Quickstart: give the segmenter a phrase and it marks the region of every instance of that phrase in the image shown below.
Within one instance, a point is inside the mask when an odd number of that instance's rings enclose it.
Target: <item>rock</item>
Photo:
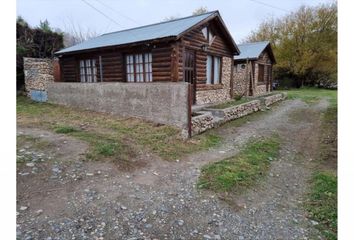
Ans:
[[[145,228],[149,229],[152,228],[152,224],[147,224],[146,223]]]
[[[94,176],[94,174],[92,173],[86,173],[86,176]]]
[[[178,220],[177,222],[179,226],[183,226],[184,225],[184,221],[182,220]]]
[[[217,240],[221,240],[221,236],[219,235],[214,235],[214,239]]]
[[[319,224],[317,221],[311,220],[311,224],[315,226]]]
[[[39,215],[43,213],[43,211],[44,210],[40,209],[36,211],[36,214]]]
[[[20,209],[22,211],[27,210],[29,208],[26,206],[21,206]]]
[[[211,239],[213,238],[209,235],[206,234],[202,236],[204,237],[202,238],[207,239]]]
[[[127,207],[126,207],[122,205],[119,207],[123,210],[127,210]]]
[[[55,173],[61,173],[61,171],[59,167],[56,166],[52,168],[52,171]]]
[[[32,162],[28,163],[26,163],[26,166],[29,167],[34,167],[36,165]]]

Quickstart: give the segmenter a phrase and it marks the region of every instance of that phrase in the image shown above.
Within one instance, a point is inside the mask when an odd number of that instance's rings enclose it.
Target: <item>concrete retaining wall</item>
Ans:
[[[70,83],[62,83],[56,82],[48,85],[48,101],[53,103],[81,108],[94,111],[110,113],[116,115],[128,117],[137,117],[164,124],[173,125],[186,130],[188,126],[188,83],[174,83],[170,82],[158,83]]]

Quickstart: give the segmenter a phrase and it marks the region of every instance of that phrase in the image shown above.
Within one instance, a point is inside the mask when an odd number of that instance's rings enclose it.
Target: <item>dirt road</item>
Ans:
[[[120,171],[113,163],[85,161],[83,156],[88,147],[85,143],[61,134],[56,134],[39,129],[25,128],[18,126],[18,135],[28,139],[18,145],[18,158],[25,162],[17,166],[17,235],[19,239],[305,239],[319,237],[311,221],[306,218],[302,205],[311,172],[312,161],[316,154],[318,141],[320,114],[328,105],[325,100],[310,106],[299,100],[288,100],[281,103],[260,117],[239,127],[222,126],[216,132],[223,135],[225,140],[220,147],[186,157],[175,162],[164,161],[148,153],[141,153],[139,159],[147,163],[131,172]],[[258,186],[239,196],[231,196],[226,202],[211,192],[197,190],[196,184],[201,167],[208,162],[220,160],[236,154],[244,143],[252,137],[268,136],[274,133],[278,133],[282,140],[280,157],[273,161],[269,174]]]

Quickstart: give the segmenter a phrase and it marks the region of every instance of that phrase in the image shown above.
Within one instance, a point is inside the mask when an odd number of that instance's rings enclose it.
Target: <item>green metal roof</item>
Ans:
[[[257,59],[264,50],[270,43],[269,41],[264,41],[260,42],[257,42],[241,44],[238,44],[238,48],[240,49],[240,55],[234,57],[235,61],[236,60]]]
[[[102,47],[115,46],[150,40],[163,38],[170,37],[176,37],[190,28],[209,17],[219,15],[219,11],[213,11],[204,14],[182,18],[164,22],[148,25],[130,29],[109,33],[91,39],[76,45],[61,50],[55,53],[57,54],[61,54],[98,48]],[[231,39],[235,47],[236,51],[238,50],[236,45],[233,41],[231,36]]]

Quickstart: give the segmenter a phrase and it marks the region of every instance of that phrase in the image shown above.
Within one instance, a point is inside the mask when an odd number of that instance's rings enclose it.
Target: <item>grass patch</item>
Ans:
[[[314,174],[312,181],[312,186],[311,191],[309,195],[309,201],[307,201],[306,206],[310,218],[320,223],[317,227],[327,239],[337,239],[337,178],[333,173],[321,171]]]
[[[337,90],[322,89],[311,87],[313,88],[305,88],[304,86],[304,88],[288,90],[286,91],[280,91],[282,92],[286,92],[287,94],[287,98],[290,99],[300,99],[308,104],[315,104],[321,100],[322,99],[328,99],[331,105],[336,105],[337,99]]]
[[[38,127],[69,135],[89,143],[90,147],[90,152],[87,158],[98,160],[102,158],[121,159],[128,160],[137,154],[134,152],[145,149],[167,160],[174,160],[182,157],[187,154],[217,146],[221,141],[221,137],[210,134],[202,134],[194,137],[188,140],[183,140],[178,137],[180,130],[170,126],[156,124],[133,118],[121,118],[110,115],[66,107],[48,103],[40,103],[34,102],[25,97],[17,96],[17,121],[19,125],[24,126]]]
[[[320,136],[320,147],[317,160],[317,170],[312,177],[310,190],[308,194],[308,201],[306,201],[305,206],[310,218],[318,222],[316,226],[326,239],[337,239],[337,94],[331,94],[329,98],[330,105],[322,115],[321,117]],[[326,90],[330,92],[337,92],[332,90]]]
[[[36,149],[40,150],[44,150],[53,145],[49,142],[42,139],[38,137],[34,137],[27,135],[18,135],[17,138],[17,148],[27,145]]]
[[[71,126],[58,126],[54,128],[54,131],[57,133],[61,133],[65,134],[78,131],[77,129]]]
[[[199,188],[212,190],[216,192],[240,192],[252,186],[265,175],[270,165],[270,162],[277,157],[280,147],[280,139],[276,136],[273,137],[249,141],[241,152],[233,157],[225,159],[221,161],[209,164],[203,167],[197,185]]]

